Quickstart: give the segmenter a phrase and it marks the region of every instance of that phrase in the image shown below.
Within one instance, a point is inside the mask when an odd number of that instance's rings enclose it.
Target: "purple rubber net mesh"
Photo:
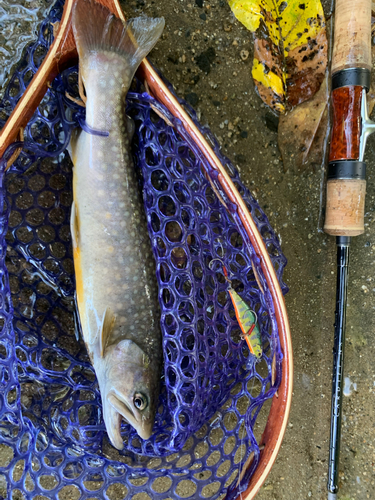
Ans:
[[[133,152],[142,187],[151,241],[157,265],[165,366],[153,437],[143,442],[129,426],[123,425],[125,451],[119,453],[109,445],[102,419],[100,398],[94,373],[81,338],[77,334],[73,297],[75,285],[69,224],[72,174],[66,147],[71,130],[84,116],[83,111],[65,98],[65,91],[76,93],[76,69],[65,72],[56,79],[25,131],[25,147],[16,163],[2,179],[1,251],[0,362],[2,390],[0,400],[0,471],[7,479],[8,496],[18,494],[20,498],[99,498],[113,499],[128,498],[234,498],[246,486],[259,461],[259,449],[253,433],[254,424],[264,402],[273,397],[281,378],[281,353],[272,300],[256,256],[239,222],[235,208],[222,193],[212,172],[182,127],[163,107],[142,91],[139,82],[128,96],[126,108],[137,124]],[[58,1],[41,27],[37,42],[30,47],[8,86],[0,110],[1,127],[40,64],[52,40],[51,24],[60,18],[63,4]],[[209,141],[234,181],[264,238],[283,290],[282,275],[286,260],[267,218],[241,182],[235,168],[221,154],[217,143],[209,131],[200,126],[192,109],[180,100]],[[257,313],[261,329],[264,353],[262,360],[255,362],[240,334],[223,275],[221,262],[226,266],[235,289]],[[238,487],[238,475],[252,452],[255,458]],[[271,383],[271,362],[276,357],[276,382]],[[265,291],[260,293],[254,269]]]

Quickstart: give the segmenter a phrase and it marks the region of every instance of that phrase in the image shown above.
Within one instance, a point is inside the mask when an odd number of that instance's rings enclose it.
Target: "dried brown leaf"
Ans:
[[[285,172],[289,169],[300,172],[306,168],[307,164],[320,166],[324,158],[324,144],[327,136],[328,116],[328,103],[329,95],[327,87],[327,78],[325,78],[319,90],[312,99],[301,104],[288,113],[280,116],[278,135],[278,144],[282,155]]]

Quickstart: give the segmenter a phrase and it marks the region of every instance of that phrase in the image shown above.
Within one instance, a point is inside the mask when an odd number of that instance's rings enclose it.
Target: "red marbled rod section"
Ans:
[[[333,90],[331,96],[333,112],[333,122],[330,148],[329,161],[344,160],[359,160],[360,135],[361,131],[361,106],[362,86],[346,86]]]

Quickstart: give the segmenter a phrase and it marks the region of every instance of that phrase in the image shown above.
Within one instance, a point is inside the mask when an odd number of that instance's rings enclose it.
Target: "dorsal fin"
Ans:
[[[104,312],[101,327],[99,338],[100,346],[100,354],[103,358],[108,339],[111,332],[113,328],[115,320],[115,316],[112,311],[110,307],[107,306]]]

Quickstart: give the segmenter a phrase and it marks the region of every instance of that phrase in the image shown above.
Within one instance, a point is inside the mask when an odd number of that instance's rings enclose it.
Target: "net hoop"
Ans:
[[[217,180],[221,187],[232,203],[236,206],[237,214],[260,261],[262,270],[273,299],[281,347],[284,356],[282,362],[282,378],[278,393],[278,398],[274,397],[264,433],[259,444],[265,446],[260,455],[260,461],[256,470],[251,479],[247,490],[238,496],[237,500],[250,500],[255,497],[268,475],[276,459],[286,430],[291,404],[293,385],[293,359],[290,327],[284,299],[275,271],[261,235],[242,198],[224,167],[204,136],[196,126],[191,118],[146,58],[139,69],[139,75],[147,84],[151,94],[167,108],[173,116],[181,120],[183,126],[217,175]],[[119,6],[116,14],[124,20],[123,12]]]
[[[284,356],[282,362],[282,378],[278,393],[278,399],[274,396],[266,427],[259,444],[265,446],[260,456],[260,461],[256,470],[251,479],[247,490],[238,496],[237,500],[250,500],[255,497],[268,475],[275,461],[281,445],[286,428],[290,410],[293,386],[293,360],[290,327],[284,299],[275,271],[261,235],[253,219],[240,195],[228,174],[213,150],[184,109],[180,105],[177,99],[170,91],[151,64],[145,59],[140,69],[142,77],[147,83],[152,95],[159,101],[165,105],[171,113],[182,122],[184,127],[213,169],[218,173],[217,181],[230,200],[236,207],[239,218],[260,261],[262,270],[273,299],[281,347]]]

